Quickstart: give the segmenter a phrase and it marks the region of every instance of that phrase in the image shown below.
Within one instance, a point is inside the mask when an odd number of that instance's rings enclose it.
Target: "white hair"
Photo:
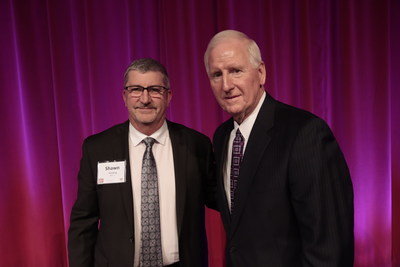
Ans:
[[[242,40],[247,42],[247,48],[249,55],[249,61],[256,69],[262,61],[260,49],[254,40],[250,39],[247,35],[241,32],[234,30],[225,30],[218,33],[211,39],[209,43],[206,51],[204,55],[204,64],[208,75],[209,73],[209,64],[208,66],[209,55],[212,49],[216,47],[220,43],[225,41],[234,40]]]

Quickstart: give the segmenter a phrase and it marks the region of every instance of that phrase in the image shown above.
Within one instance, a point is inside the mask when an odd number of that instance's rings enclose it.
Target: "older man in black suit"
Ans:
[[[331,131],[325,122],[311,113],[286,105],[273,99],[264,89],[266,70],[257,44],[243,33],[231,30],[226,30],[215,35],[210,42],[204,57],[206,68],[214,95],[222,108],[233,116],[216,130],[214,137],[214,147],[217,166],[217,188],[219,208],[222,216],[227,238],[226,253],[228,267],[263,267],[328,266],[345,267],[353,265],[354,251],[353,222],[353,191],[349,172],[343,155]]]
[[[207,266],[207,258],[204,216],[204,204],[214,208],[215,182],[213,176],[213,159],[211,142],[207,137],[189,128],[166,120],[166,111],[172,96],[166,69],[157,61],[145,58],[134,61],[128,68],[125,74],[125,88],[123,98],[129,113],[129,121],[115,126],[101,133],[88,137],[83,143],[83,154],[78,178],[79,182],[78,196],[71,213],[68,248],[70,267],[90,267],[97,266],[124,267],[161,266],[200,267]]]

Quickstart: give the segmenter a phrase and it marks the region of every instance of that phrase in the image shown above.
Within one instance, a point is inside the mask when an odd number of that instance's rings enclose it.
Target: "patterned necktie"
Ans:
[[[158,191],[158,185],[156,165],[152,151],[152,146],[156,140],[150,137],[146,137],[143,141],[146,145],[146,149],[143,158],[142,167],[141,190],[141,244],[140,267],[152,267],[163,266],[161,242],[160,217]]]
[[[238,181],[240,166],[241,163],[243,158],[244,138],[241,133],[239,129],[237,129],[236,135],[234,140],[233,143],[232,151],[231,172],[230,177],[231,181],[230,182],[231,204],[231,213],[232,213],[234,205],[234,198],[237,185]]]

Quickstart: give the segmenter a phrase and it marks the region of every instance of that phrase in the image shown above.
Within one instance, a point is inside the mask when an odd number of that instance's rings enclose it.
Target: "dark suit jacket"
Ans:
[[[134,259],[134,237],[133,206],[129,159],[128,138],[129,121],[115,126],[101,133],[88,137],[83,143],[83,152],[78,179],[79,183],[77,199],[72,209],[68,237],[69,262],[71,267],[107,266],[118,267],[132,267]],[[168,121],[168,128],[171,140],[173,151],[176,186],[176,203],[179,246],[180,266],[207,266],[207,257],[204,215],[204,203],[213,208],[214,187],[212,146],[209,138],[189,128]],[[97,162],[126,160],[127,172],[126,183],[97,185]]]
[[[226,254],[228,267],[267,267],[283,266],[287,267],[304,266],[331,266],[344,267],[353,265],[354,240],[353,235],[353,194],[352,185],[348,169],[341,151],[334,137],[326,123],[308,112],[280,103],[267,94],[251,132],[240,169],[237,190],[235,194],[235,209],[230,215],[224,189],[223,170],[226,157],[227,145],[230,133],[233,128],[233,119],[228,120],[217,129],[214,136],[214,145],[218,179],[217,184],[218,202],[227,237]]]

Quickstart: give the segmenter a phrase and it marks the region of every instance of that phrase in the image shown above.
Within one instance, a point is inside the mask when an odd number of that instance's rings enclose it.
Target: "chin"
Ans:
[[[146,119],[148,120],[144,119],[139,121],[141,122],[141,123],[145,125],[149,125],[154,123],[155,121],[155,119]]]
[[[136,117],[136,120],[142,124],[150,124],[154,122],[155,121],[155,117],[149,116],[138,116],[140,117]]]
[[[224,110],[232,116],[238,116],[242,113],[244,112],[240,109],[232,107],[228,107]]]

